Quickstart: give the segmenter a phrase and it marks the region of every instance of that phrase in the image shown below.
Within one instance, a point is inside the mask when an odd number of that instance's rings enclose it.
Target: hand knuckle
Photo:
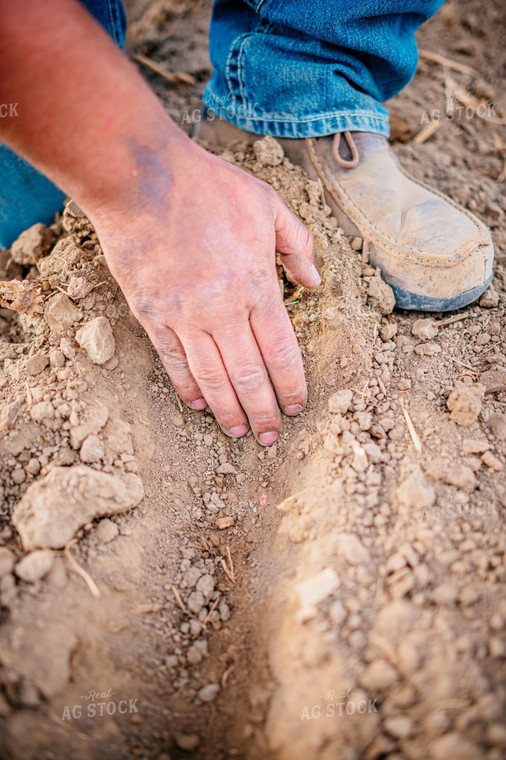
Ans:
[[[234,385],[238,390],[246,392],[250,391],[254,391],[261,387],[266,377],[265,372],[259,365],[245,364],[234,369],[231,374],[231,378]]]
[[[207,367],[203,367],[195,373],[196,378],[200,384],[211,390],[220,390],[226,385],[226,377],[223,371],[219,368]]]
[[[275,346],[268,352],[266,357],[269,367],[275,370],[289,370],[294,369],[300,365],[300,353],[298,347],[291,342],[285,341]]]

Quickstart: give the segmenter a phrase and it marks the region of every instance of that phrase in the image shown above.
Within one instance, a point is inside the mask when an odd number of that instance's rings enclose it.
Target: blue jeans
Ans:
[[[204,92],[204,103],[218,116],[250,132],[289,138],[319,136],[345,130],[368,131],[388,136],[388,113],[382,103],[402,89],[414,75],[417,63],[415,33],[419,26],[440,8],[443,0],[271,0],[215,0],[210,33],[210,52],[214,73]],[[23,229],[38,221],[49,223],[63,200],[63,194],[31,167],[0,145],[0,245],[8,247]],[[119,45],[124,45],[125,17],[120,0],[81,0]]]
[[[444,0],[269,0],[215,0],[210,35],[210,52],[214,73],[204,93],[205,104],[218,116],[250,132],[286,138],[315,137],[347,130],[374,132],[389,136],[388,113],[382,103],[400,91],[415,75],[418,57],[415,34],[419,26],[440,8]]]

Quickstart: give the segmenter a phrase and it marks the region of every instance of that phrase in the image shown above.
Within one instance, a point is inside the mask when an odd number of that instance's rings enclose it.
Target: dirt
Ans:
[[[313,231],[323,284],[316,294],[296,287],[278,270],[285,301],[301,345],[310,391],[309,407],[296,419],[287,419],[278,444],[265,450],[249,435],[237,442],[224,437],[210,413],[194,412],[181,405],[142,328],[137,324],[109,273],[93,228],[74,204],[48,229],[31,229],[10,252],[0,252],[0,279],[24,282],[3,293],[0,314],[0,509],[0,754],[7,758],[145,758],[149,760],[200,758],[391,760],[499,760],[506,757],[505,518],[506,490],[506,240],[504,222],[505,109],[498,98],[505,60],[497,32],[503,10],[490,0],[477,11],[470,2],[450,3],[420,32],[420,47],[462,65],[460,70],[423,57],[414,83],[392,103],[393,146],[405,166],[481,216],[493,229],[497,254],[493,286],[479,302],[453,315],[393,312],[383,285],[362,254],[362,241],[342,234],[317,186],[279,154],[279,145],[232,146],[223,157],[270,183]],[[129,53],[147,56],[170,71],[191,74],[195,80],[174,85],[140,66],[172,114],[186,130],[199,115],[199,96],[209,72],[206,43],[208,3],[135,3]],[[474,110],[450,121],[440,110],[440,128],[422,145],[412,140],[444,98],[455,88]],[[476,103],[496,104],[479,118]]]

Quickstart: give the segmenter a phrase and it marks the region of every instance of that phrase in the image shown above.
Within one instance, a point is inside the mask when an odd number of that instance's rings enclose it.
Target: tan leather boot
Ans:
[[[346,132],[326,137],[302,139],[279,139],[287,157],[304,168],[311,179],[320,178],[326,190],[326,198],[343,230],[362,237],[367,246],[371,265],[380,268],[383,278],[394,290],[397,307],[425,311],[451,311],[467,305],[478,298],[491,282],[494,252],[490,231],[478,218],[448,198],[411,176],[400,167],[384,137],[372,133]],[[214,147],[225,146],[237,141],[252,143],[262,137],[244,131],[217,118],[201,120],[195,135]]]

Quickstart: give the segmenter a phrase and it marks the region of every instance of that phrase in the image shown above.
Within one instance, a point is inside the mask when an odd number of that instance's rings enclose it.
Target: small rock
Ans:
[[[332,623],[338,626],[342,625],[347,616],[347,611],[342,603],[338,600],[337,600],[331,604],[328,611],[329,617]]]
[[[448,606],[453,606],[457,599],[459,591],[457,585],[451,582],[440,584],[433,592],[431,597],[436,604]]]
[[[432,340],[438,333],[438,327],[434,319],[430,318],[426,318],[424,319],[417,319],[413,324],[411,331],[414,336],[422,340]]]
[[[209,574],[203,574],[199,579],[196,585],[196,590],[201,592],[204,597],[205,603],[206,605],[209,601],[214,591],[215,586],[213,577]]]
[[[49,359],[51,367],[55,369],[62,368],[65,363],[65,356],[60,350],[56,349],[52,349],[49,354]]]
[[[421,509],[429,509],[435,504],[436,495],[433,487],[429,485],[425,479],[421,470],[418,468],[400,484],[396,491],[396,497],[399,505],[408,509],[420,508]]]
[[[52,332],[57,333],[64,332],[72,327],[82,316],[82,312],[76,308],[70,299],[64,293],[58,293],[48,301],[44,310],[44,317]]]
[[[501,461],[490,451],[485,451],[481,457],[481,461],[485,464],[490,468],[498,472],[503,469],[503,465]]]
[[[86,297],[93,289],[93,283],[89,282],[86,278],[73,275],[70,279],[67,288],[67,292],[70,298],[75,299],[81,299]]]
[[[199,591],[195,591],[190,594],[188,598],[187,605],[188,609],[195,614],[198,614],[205,605],[205,599],[203,594]]]
[[[284,150],[278,141],[274,138],[270,136],[267,136],[262,139],[256,141],[253,145],[253,150],[258,161],[265,166],[276,166],[282,163],[284,156]]]
[[[499,440],[506,440],[506,414],[493,414],[488,419],[487,423],[493,435]]]
[[[414,350],[417,355],[426,356],[433,356],[441,352],[441,347],[438,343],[432,342],[428,342],[416,345]]]
[[[80,451],[80,457],[83,462],[87,463],[91,463],[99,461],[104,457],[105,451],[104,444],[97,435],[91,434],[86,437],[81,446]]]
[[[114,356],[115,347],[115,342],[111,326],[109,320],[104,317],[98,317],[85,324],[76,334],[76,340],[81,347],[87,352],[88,356],[93,363],[103,364]]]
[[[374,694],[378,691],[382,691],[388,689],[397,681],[398,677],[397,673],[393,667],[387,662],[381,659],[376,659],[366,669],[359,679],[362,685],[369,693]]]
[[[96,536],[98,541],[102,543],[109,543],[117,537],[119,533],[119,529],[117,524],[113,521],[108,518],[103,518],[99,523],[95,531]]]
[[[194,734],[176,733],[174,738],[177,745],[181,750],[189,752],[196,750],[199,745],[200,741],[198,735]]]
[[[0,547],[0,578],[12,572],[15,562],[15,557],[14,553],[10,551],[7,547]]]
[[[477,485],[477,481],[474,473],[472,469],[465,465],[449,465],[442,471],[442,479],[447,483],[459,489],[467,491],[472,491],[476,489]]]
[[[60,548],[66,545],[81,527],[99,517],[126,511],[137,505],[143,497],[143,486],[139,477],[131,473],[119,476],[96,471],[81,464],[68,467],[55,467],[43,478],[31,484],[14,510],[13,522],[20,535],[25,549],[46,548]]]
[[[406,739],[413,734],[413,722],[408,716],[397,716],[395,717],[387,718],[384,722],[384,727],[387,733],[394,737],[396,739]]]
[[[494,393],[506,391],[506,368],[498,368],[496,369],[492,369],[484,372],[480,375],[479,380],[480,384],[484,385],[487,393]]]
[[[25,366],[26,374],[30,376],[35,376],[41,373],[49,364],[49,359],[47,355],[43,354],[35,354],[28,359]]]
[[[397,333],[398,328],[396,323],[392,322],[388,323],[383,325],[380,331],[380,335],[381,339],[385,342],[390,341]]]
[[[11,474],[11,477],[14,483],[18,485],[24,482],[26,478],[26,474],[23,468],[19,467],[14,469]]]
[[[497,307],[499,302],[499,295],[493,286],[491,285],[479,300],[479,305],[483,308],[489,309]]]
[[[13,261],[24,266],[34,265],[40,257],[46,253],[54,242],[54,233],[42,224],[38,223],[21,233],[18,239],[11,245],[11,254]]]
[[[463,454],[471,454],[482,453],[490,449],[490,445],[487,440],[467,438],[463,440],[462,446]]]
[[[33,405],[30,410],[30,415],[33,420],[38,421],[42,421],[46,419],[50,419],[54,417],[54,408],[49,401],[43,401]]]
[[[448,408],[451,412],[450,416],[453,421],[460,425],[469,425],[476,421],[481,411],[485,390],[485,386],[478,383],[472,384],[468,384],[458,381],[447,399],[447,404]]]
[[[357,535],[352,533],[341,533],[336,536],[335,541],[337,555],[343,557],[349,564],[354,565],[366,564],[370,562],[371,558],[369,553],[362,543]]]
[[[215,683],[212,683],[207,685],[200,689],[197,693],[197,697],[203,702],[211,702],[215,700],[220,690],[219,684]]]
[[[34,583],[47,575],[53,566],[55,556],[53,551],[43,549],[32,552],[21,559],[16,566],[15,570],[15,574],[22,580],[29,583]]]
[[[91,404],[83,409],[78,413],[72,413],[70,417],[71,430],[70,431],[70,440],[73,449],[79,448],[86,438],[91,434],[96,435],[104,426],[108,419],[109,413],[107,407],[101,404]]]
[[[368,299],[369,303],[373,309],[384,315],[390,314],[395,306],[395,296],[391,287],[384,282],[379,273],[378,269],[375,276],[371,278],[368,290]]]
[[[330,412],[336,414],[345,414],[349,409],[351,405],[353,397],[353,392],[347,388],[343,390],[340,390],[333,394],[328,400],[328,407]]]
[[[339,578],[332,568],[328,567],[315,575],[297,584],[295,588],[302,606],[312,605],[316,605],[332,594],[336,590],[340,584]]]

